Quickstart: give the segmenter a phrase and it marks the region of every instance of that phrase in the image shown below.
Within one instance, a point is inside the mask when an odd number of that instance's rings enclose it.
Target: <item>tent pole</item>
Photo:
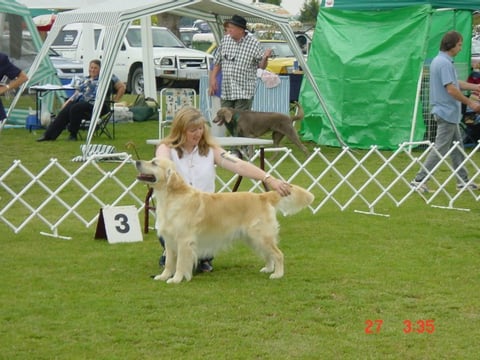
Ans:
[[[424,67],[422,66],[417,84],[417,89],[415,102],[414,106],[413,117],[411,123],[411,127],[410,138],[409,140],[410,144],[408,148],[408,153],[410,154],[412,150],[412,146],[411,144],[414,140],[414,135],[416,124],[416,122],[418,111],[419,102],[421,89],[424,70]]]

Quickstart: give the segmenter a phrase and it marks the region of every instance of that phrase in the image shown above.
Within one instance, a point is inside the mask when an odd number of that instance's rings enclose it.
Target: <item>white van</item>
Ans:
[[[204,52],[188,48],[168,29],[163,27],[152,27],[152,37],[155,75],[157,80],[157,88],[176,86],[192,87],[198,90],[198,86],[200,77],[207,74],[208,66],[212,56]],[[117,56],[113,71],[127,86],[127,91],[136,94],[143,92],[143,67],[141,33],[141,26],[130,26]],[[93,29],[94,42],[93,49],[86,49],[84,44],[91,42],[81,41],[84,31],[84,24],[67,24],[60,32],[51,47],[65,57],[67,57],[87,62],[91,59],[85,59],[86,54],[102,60],[105,33],[104,28],[96,24]]]

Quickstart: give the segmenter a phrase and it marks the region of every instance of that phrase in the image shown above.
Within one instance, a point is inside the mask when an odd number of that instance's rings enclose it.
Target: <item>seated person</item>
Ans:
[[[464,118],[464,123],[468,125],[473,124],[478,124],[480,121],[480,115],[476,114],[470,107],[466,107]],[[473,68],[467,80],[468,83],[480,84],[480,68],[476,67],[478,68]],[[480,101],[480,93],[476,91],[471,91],[470,98],[475,101]]]
[[[83,82],[77,87],[75,93],[66,101],[57,115],[54,121],[50,124],[41,138],[36,141],[54,141],[67,126],[70,133],[69,140],[77,141],[77,134],[80,128],[82,119],[90,118],[93,110],[98,85],[101,62],[95,59],[89,62],[89,76],[85,78]],[[113,101],[115,102],[119,101],[125,92],[126,88],[124,83],[119,80],[115,75],[112,75],[113,90],[115,94]],[[106,114],[109,110],[108,104],[104,104],[101,111],[101,115]],[[106,95],[110,97],[110,90]]]

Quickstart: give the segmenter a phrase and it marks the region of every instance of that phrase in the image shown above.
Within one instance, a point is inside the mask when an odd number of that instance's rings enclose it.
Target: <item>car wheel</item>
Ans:
[[[128,87],[130,90],[131,94],[142,94],[144,91],[144,84],[143,69],[141,66],[137,66],[139,67],[136,67],[132,74],[130,78],[130,84],[129,82]]]

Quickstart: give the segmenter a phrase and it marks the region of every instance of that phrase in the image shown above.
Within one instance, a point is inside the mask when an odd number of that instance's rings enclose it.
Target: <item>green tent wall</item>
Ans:
[[[368,148],[375,145],[382,149],[396,149],[401,142],[423,140],[426,130],[422,110],[428,103],[425,92],[419,91],[419,84],[428,77],[428,64],[438,52],[441,37],[446,31],[454,29],[462,33],[465,39],[463,50],[456,58],[456,64],[460,78],[466,78],[470,68],[470,44],[472,17],[470,10],[437,10],[430,5],[412,6],[380,10],[339,10],[336,4],[348,2],[336,2],[333,8],[320,8],[308,63],[325,101],[329,112],[344,142],[352,148]],[[309,140],[321,145],[340,146],[337,138],[326,120],[326,115],[315,97],[309,84],[304,81],[299,97],[305,111],[305,116],[301,129],[303,140]]]
[[[336,0],[333,2],[335,8],[340,9],[361,10],[384,9],[390,9],[418,5],[430,5],[435,8],[446,8],[470,10],[480,10],[480,0],[394,0],[396,1],[388,0]],[[328,1],[324,1],[325,5]]]

